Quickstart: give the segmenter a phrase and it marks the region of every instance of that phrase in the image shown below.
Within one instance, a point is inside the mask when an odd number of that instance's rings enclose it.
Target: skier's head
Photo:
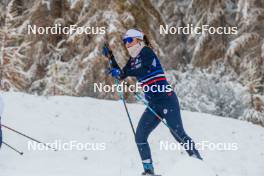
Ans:
[[[126,31],[126,32],[123,36],[123,40],[124,44],[128,51],[131,57],[136,57],[144,46],[146,45],[144,41],[145,37],[144,33],[141,31],[134,29],[130,29]]]
[[[142,41],[143,41],[144,36],[143,32],[140,31],[135,29],[131,29],[127,30],[125,34],[123,36],[123,41],[126,47],[127,48],[128,48]]]

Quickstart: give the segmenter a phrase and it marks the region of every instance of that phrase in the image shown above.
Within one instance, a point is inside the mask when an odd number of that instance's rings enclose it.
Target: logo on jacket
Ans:
[[[152,63],[152,66],[156,67],[157,64],[156,59],[155,57]]]
[[[163,109],[163,113],[166,114],[168,113],[168,109],[164,108],[166,109]]]
[[[142,59],[136,58],[134,62],[131,62],[131,65],[132,69],[137,69],[141,67],[142,66],[141,61],[141,60]]]

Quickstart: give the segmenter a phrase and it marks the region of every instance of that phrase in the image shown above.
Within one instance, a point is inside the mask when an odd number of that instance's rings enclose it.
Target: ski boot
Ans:
[[[153,163],[143,163],[144,171],[141,175],[144,176],[155,176],[154,172],[154,168],[152,164]]]

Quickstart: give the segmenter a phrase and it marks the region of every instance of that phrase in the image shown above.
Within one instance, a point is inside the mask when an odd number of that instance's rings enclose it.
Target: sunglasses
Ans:
[[[132,37],[128,37],[124,39],[123,40],[124,45],[125,44],[130,43],[132,43],[134,39]]]

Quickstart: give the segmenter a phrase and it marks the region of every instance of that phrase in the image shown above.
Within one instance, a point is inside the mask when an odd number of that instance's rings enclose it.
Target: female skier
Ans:
[[[158,58],[151,48],[147,38],[142,32],[134,29],[130,29],[123,35],[123,42],[130,56],[131,56],[123,69],[120,69],[110,49],[105,47],[103,49],[103,53],[110,61],[112,68],[110,72],[112,76],[120,80],[124,79],[129,76],[136,77],[139,82],[141,83],[142,87],[147,86],[149,87],[148,91],[144,92],[146,100],[149,102],[149,106],[166,121],[168,125],[171,129],[171,133],[178,142],[183,145],[189,156],[191,156],[202,160],[199,152],[195,149],[195,145],[191,138],[188,136],[184,130],[181,118],[179,103],[176,94],[171,90],[163,89],[169,85],[166,79],[163,69]],[[147,140],[150,133],[160,124],[160,120],[147,108],[143,114],[137,126],[135,138],[142,161],[144,170],[143,175],[154,175],[154,169],[149,144]],[[165,90],[167,91],[159,91],[161,90]]]

